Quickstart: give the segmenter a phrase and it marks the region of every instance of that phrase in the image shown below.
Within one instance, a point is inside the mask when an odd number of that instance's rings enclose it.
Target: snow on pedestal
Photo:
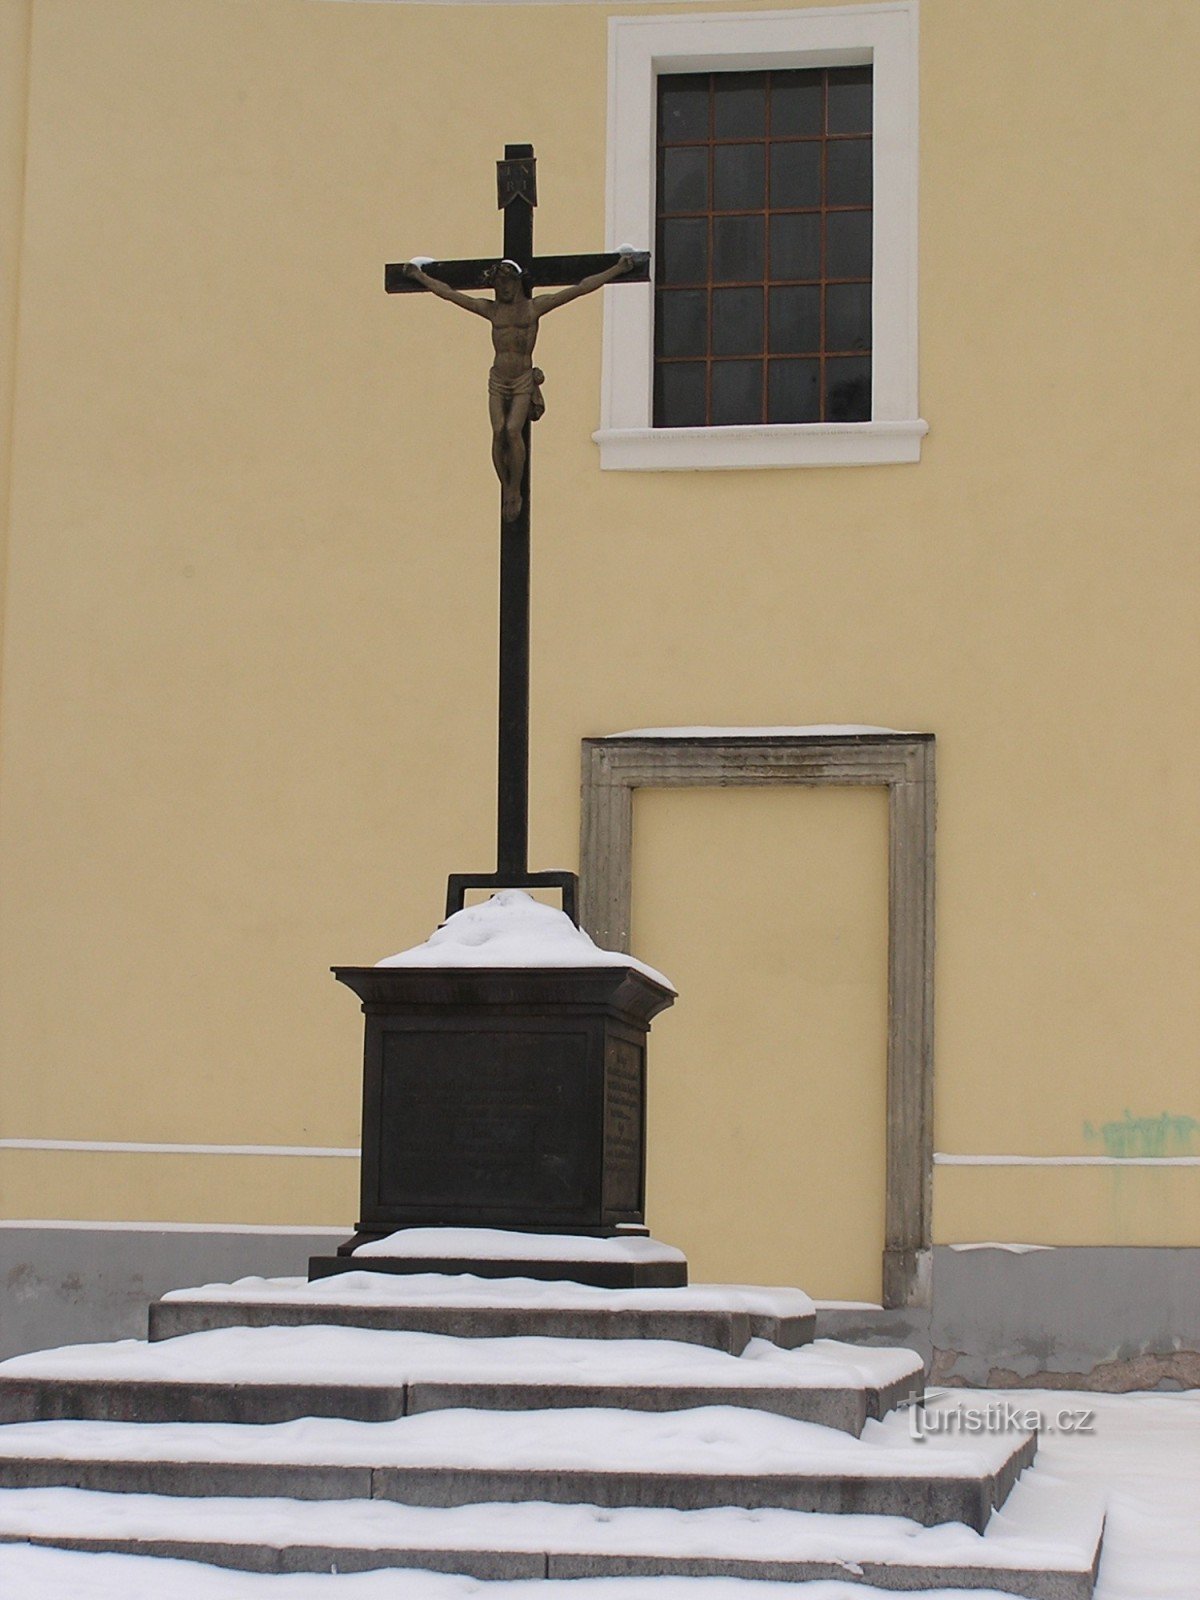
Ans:
[[[819,724],[788,726],[726,726],[704,725],[650,727],[625,730],[606,736],[611,739],[703,739],[715,741],[729,741],[749,739],[804,738],[821,739],[855,737],[859,738],[903,736],[905,730],[870,725],[848,724]]]
[[[681,1250],[644,1236],[589,1238],[577,1235],[531,1234],[491,1228],[412,1227],[357,1247],[353,1253],[356,1257],[402,1257],[418,1259],[443,1259],[508,1261],[514,1264],[514,1276],[521,1262],[539,1261],[632,1263],[667,1262],[683,1263],[686,1258]]]
[[[600,949],[563,911],[537,901],[524,891],[508,888],[483,903],[455,912],[423,943],[376,962],[377,967],[457,968],[466,967],[538,968],[632,967],[675,993],[674,985],[661,973],[628,954]]]

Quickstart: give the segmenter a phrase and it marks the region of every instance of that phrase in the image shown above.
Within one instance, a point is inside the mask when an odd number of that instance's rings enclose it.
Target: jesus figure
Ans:
[[[543,408],[539,387],[542,377],[532,360],[540,319],[545,313],[597,289],[636,266],[635,253],[626,247],[620,251],[621,259],[608,268],[556,292],[531,297],[527,291],[521,265],[505,258],[492,270],[493,302],[457,291],[425,272],[419,262],[407,262],[404,273],[434,294],[490,321],[495,358],[489,374],[489,411],[493,435],[492,460],[501,485],[503,521],[515,521],[521,510],[525,451],[523,431],[527,419],[540,417]]]

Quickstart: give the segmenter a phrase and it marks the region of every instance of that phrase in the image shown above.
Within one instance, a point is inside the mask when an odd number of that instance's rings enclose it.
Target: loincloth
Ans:
[[[544,376],[540,368],[532,367],[512,377],[502,376],[494,367],[489,371],[488,388],[489,394],[509,400],[526,395],[530,396],[530,420],[538,420],[546,410],[541,388]]]

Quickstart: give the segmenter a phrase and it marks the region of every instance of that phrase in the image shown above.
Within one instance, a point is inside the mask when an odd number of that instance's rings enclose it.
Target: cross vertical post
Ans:
[[[497,876],[528,877],[528,818],[531,534],[530,530],[531,420],[527,418],[523,431],[525,454],[520,514],[511,522],[501,520],[497,777]],[[535,160],[532,145],[506,144],[504,162],[498,164],[498,205],[503,211],[503,255],[528,269],[533,259],[533,209],[536,203]]]

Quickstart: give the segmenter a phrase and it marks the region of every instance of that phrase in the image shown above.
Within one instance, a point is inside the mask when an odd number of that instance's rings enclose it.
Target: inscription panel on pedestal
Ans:
[[[383,1036],[379,1158],[379,1200],[383,1206],[436,1208],[483,1207],[571,1211],[587,1201],[587,1034],[583,1032],[388,1030]]]
[[[640,1211],[642,1203],[642,1129],[644,1092],[643,1077],[644,1051],[639,1045],[620,1039],[611,1039],[606,1053],[604,1202],[606,1211]]]

